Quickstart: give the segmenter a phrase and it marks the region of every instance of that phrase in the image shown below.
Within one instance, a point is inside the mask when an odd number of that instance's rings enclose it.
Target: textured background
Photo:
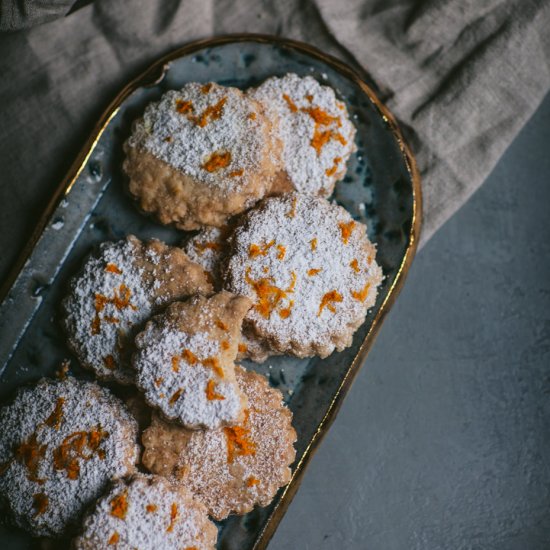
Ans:
[[[336,421],[309,468],[301,488],[269,547],[273,550],[465,550],[469,549],[544,550],[550,546],[550,94],[478,192],[427,244],[417,257],[404,288],[385,324]]]

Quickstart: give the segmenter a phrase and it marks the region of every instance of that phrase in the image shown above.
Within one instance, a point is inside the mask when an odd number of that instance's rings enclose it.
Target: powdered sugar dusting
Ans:
[[[136,343],[138,350],[134,358],[138,386],[144,390],[147,401],[152,405],[159,408],[167,418],[176,420],[186,426],[214,428],[224,424],[237,422],[242,413],[242,406],[237,384],[232,380],[221,376],[208,364],[213,360],[219,361],[220,353],[220,344],[205,333],[187,334],[170,325],[159,323],[148,323],[144,332],[139,335]],[[209,382],[215,398],[208,398],[207,391]]]
[[[282,395],[278,390],[270,388],[266,378],[237,366],[236,370],[237,380],[249,402],[248,414],[245,422],[237,428],[241,431],[231,432],[231,428],[193,432],[168,426],[157,418],[145,433],[143,438],[146,449],[144,460],[146,466],[165,474],[166,461],[156,462],[156,453],[163,451],[155,448],[156,442],[165,441],[167,445],[181,445],[175,464],[171,464],[172,474],[180,477],[182,482],[194,493],[195,497],[206,505],[211,515],[216,519],[223,519],[231,512],[242,514],[251,510],[255,504],[266,506],[272,499],[278,489],[290,480],[290,464],[294,461],[296,434],[291,425],[292,415],[282,402]]]
[[[114,548],[138,548],[142,550],[179,549],[214,550],[218,531],[215,526],[208,518],[205,506],[193,500],[191,495],[183,486],[172,484],[162,478],[155,476],[137,475],[128,480],[116,482],[112,487],[97,503],[93,511],[85,520],[82,535],[75,540],[75,548],[79,550],[93,550],[107,547],[111,540]]]
[[[346,163],[355,148],[354,142],[355,128],[349,119],[345,104],[337,99],[332,88],[320,85],[312,76],[300,77],[295,74],[288,74],[282,78],[274,77],[270,78],[257,88],[249,90],[248,94],[263,103],[279,116],[279,134],[284,146],[283,158],[286,172],[295,189],[301,193],[328,196],[332,193],[335,182],[343,177],[346,171]]]
[[[226,230],[214,227],[209,227],[203,229],[186,241],[183,247],[189,258],[196,263],[202,266],[205,270],[212,278],[214,286],[218,287],[220,277],[219,270],[221,257],[222,258],[226,242],[224,238]]]
[[[262,156],[265,151],[265,123],[258,104],[252,101],[235,88],[227,88],[214,84],[205,86],[197,83],[188,83],[180,91],[172,90],[165,93],[159,102],[149,104],[142,118],[136,122],[128,146],[144,149],[183,173],[201,182],[232,192],[238,191],[248,180],[250,175],[263,161]]]
[[[127,382],[132,381],[132,372],[125,368],[122,351],[127,344],[127,338],[133,326],[141,322],[151,314],[155,291],[159,285],[158,281],[145,282],[142,269],[136,266],[136,245],[134,240],[129,239],[113,243],[109,242],[101,244],[98,256],[92,256],[87,260],[81,273],[71,281],[71,292],[63,303],[66,314],[65,321],[70,343],[85,365],[89,366],[101,376]],[[159,258],[154,256],[149,251],[149,260],[158,262]]]
[[[0,410],[0,491],[8,502],[18,525],[42,536],[59,536],[78,519],[85,508],[103,491],[109,480],[133,473],[138,456],[137,437],[137,424],[120,401],[96,384],[68,378],[63,381],[43,381],[34,388],[21,390],[13,403]]]
[[[366,226],[353,220],[347,211],[320,198],[293,193],[281,197],[268,199],[258,208],[249,213],[232,237],[232,254],[228,262],[225,277],[225,287],[233,292],[251,297],[256,303],[247,316],[246,321],[257,334],[265,338],[274,349],[302,356],[317,354],[325,357],[336,348],[340,350],[350,345],[353,332],[364,321],[368,308],[374,304],[382,273],[375,261],[375,249],[366,236]]]

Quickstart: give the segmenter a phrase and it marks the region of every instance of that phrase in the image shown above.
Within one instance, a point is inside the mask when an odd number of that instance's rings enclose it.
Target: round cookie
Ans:
[[[245,319],[245,329],[266,341],[271,349],[301,357],[315,356],[326,357],[336,349],[340,351],[351,344],[353,333],[364,321],[367,311],[375,302],[378,287],[382,279],[382,273],[374,258],[376,251],[366,234],[366,226],[353,220],[346,210],[322,198],[293,193],[279,197],[267,199],[243,218],[242,225],[233,232],[232,248],[225,272],[225,287],[232,292],[248,296],[256,302]]]
[[[249,406],[245,421],[239,426],[202,431],[191,431],[165,422],[154,416],[152,424],[143,434],[142,439],[145,449],[142,461],[145,466],[154,473],[178,479],[194,494],[195,498],[205,504],[211,516],[217,520],[222,520],[231,513],[243,514],[249,512],[255,505],[268,506],[279,488],[287,484],[291,477],[290,466],[295,458],[296,433],[291,424],[292,414],[282,401],[282,393],[270,387],[265,377],[237,366],[236,371],[238,383],[248,400]]]
[[[177,302],[170,305],[164,313],[155,317],[147,323],[144,330],[136,338],[136,352],[133,358],[133,365],[136,371],[136,385],[144,392],[144,396],[149,405],[157,409],[168,419],[179,423],[191,429],[210,428],[236,424],[243,419],[243,410],[246,404],[235,378],[234,363],[237,354],[242,321],[252,303],[248,298],[234,295],[228,292],[221,292],[210,297],[196,296],[185,302]]]
[[[222,226],[230,216],[242,212],[265,195],[281,162],[282,146],[273,129],[274,122],[267,118],[264,106],[248,97],[238,89],[214,84],[188,83],[180,90],[171,90],[164,94],[159,102],[150,104],[145,110],[143,117],[135,122],[132,134],[124,146],[126,157],[123,167],[129,178],[129,190],[144,211],[155,215],[160,222],[186,230],[199,228],[204,225]]]
[[[128,384],[133,382],[134,374],[129,365],[129,356],[135,331],[156,309],[171,301],[197,293],[210,293],[212,288],[202,267],[192,262],[181,249],[169,246],[156,240],[144,243],[132,236],[120,241],[103,243],[99,248],[98,254],[90,256],[86,261],[81,272],[71,280],[69,294],[63,302],[65,328],[68,335],[68,343],[79,359],[83,366],[94,371],[98,377]]]
[[[38,536],[60,536],[73,526],[87,506],[102,493],[110,480],[133,473],[139,453],[137,442],[137,424],[121,401],[96,384],[68,378],[62,381],[43,380],[33,388],[20,390],[13,403],[3,408],[0,413],[0,493],[8,505],[17,524]]]
[[[112,548],[131,550],[138,548],[142,550],[215,550],[217,535],[217,528],[208,518],[205,506],[194,500],[191,494],[183,485],[172,483],[161,477],[138,474],[128,479],[115,481],[110,489],[95,505],[94,509],[88,514],[83,522],[82,533],[73,541],[73,549],[78,550],[98,550]]]
[[[356,130],[349,118],[345,104],[337,99],[332,88],[321,85],[311,76],[300,77],[295,74],[288,74],[283,77],[271,77],[257,88],[248,91],[248,95],[265,104],[272,116],[279,119],[278,134],[283,144],[283,173],[278,176],[275,187],[276,191],[285,190],[286,179],[286,190],[295,190],[302,193],[328,197],[333,191],[335,183],[345,175],[347,162],[350,156],[356,149],[354,142]]]

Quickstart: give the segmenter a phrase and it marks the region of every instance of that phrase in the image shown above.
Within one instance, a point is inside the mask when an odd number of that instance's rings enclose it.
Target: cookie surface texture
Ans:
[[[144,393],[146,401],[161,412],[164,417],[192,429],[205,428],[215,428],[225,425],[233,425],[242,420],[246,402],[235,379],[234,362],[237,355],[242,321],[251,306],[249,298],[234,295],[228,292],[221,292],[208,298],[200,296],[193,297],[186,301],[171,304],[164,313],[153,318],[136,338],[136,352],[133,358],[133,364],[136,371],[136,384]]]
[[[60,536],[77,521],[83,512],[102,492],[111,480],[134,473],[139,451],[137,444],[137,424],[121,401],[96,384],[68,378],[63,381],[42,381],[33,388],[20,390],[13,403],[0,410],[0,492],[8,504],[16,523],[35,535],[46,536]]]
[[[266,105],[269,112],[279,119],[278,134],[283,144],[283,161],[285,176],[292,189],[302,193],[328,197],[333,191],[335,183],[345,175],[347,162],[350,156],[356,149],[354,142],[356,130],[349,118],[346,106],[343,102],[337,99],[333,89],[318,83],[312,76],[300,77],[292,73],[282,77],[273,77],[268,79],[257,88],[249,90],[248,94]]]
[[[197,499],[205,504],[211,516],[218,520],[224,519],[231,513],[243,514],[248,512],[256,505],[265,506],[269,504],[280,487],[287,484],[291,477],[290,465],[294,462],[296,434],[291,424],[292,414],[282,401],[282,393],[270,387],[265,377],[237,366],[237,380],[248,400],[248,409],[245,421],[238,426],[214,430],[191,431],[165,422],[154,416],[152,424],[143,434],[144,453],[143,462],[148,469],[158,474],[178,479],[188,487]]]
[[[95,550],[115,548],[123,550],[132,550],[136,548],[143,550],[214,550],[217,536],[217,527],[208,519],[206,507],[193,499],[191,494],[180,484],[173,484],[161,477],[138,474],[129,479],[116,481],[108,491],[96,504],[93,510],[84,520],[81,534],[74,541],[74,550]]]
[[[189,230],[207,226],[222,226],[230,216],[243,211],[265,195],[271,184],[271,179],[280,168],[282,147],[274,128],[274,123],[265,114],[265,108],[235,88],[223,87],[213,83],[204,84],[190,83],[178,91],[172,90],[163,95],[159,102],[150,104],[145,110],[143,117],[135,122],[132,134],[124,147],[126,157],[123,167],[129,178],[129,190],[143,211],[153,214],[162,224],[172,224],[181,229]]]
[[[202,267],[192,262],[181,249],[169,246],[157,240],[143,242],[132,236],[128,238],[117,242],[106,242],[101,245],[97,254],[93,254],[86,260],[80,273],[71,280],[68,297],[63,301],[64,320],[69,346],[76,354],[83,366],[94,371],[98,377],[126,384],[133,383],[134,375],[129,363],[135,330],[158,308],[171,301],[197,293],[210,293],[212,288]]]
[[[315,356],[326,357],[336,349],[340,351],[351,344],[353,333],[364,322],[368,309],[374,305],[382,273],[375,260],[376,249],[368,239],[365,226],[353,220],[346,210],[322,198],[293,193],[274,198],[266,199],[261,205],[248,213],[233,234],[230,256],[224,275],[226,288],[232,292],[249,296],[255,303],[245,319],[245,328],[266,341],[273,350],[302,357]]]

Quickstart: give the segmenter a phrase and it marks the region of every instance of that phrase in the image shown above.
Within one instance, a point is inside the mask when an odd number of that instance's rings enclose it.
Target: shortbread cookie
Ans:
[[[271,349],[301,357],[317,355],[326,357],[336,349],[340,351],[351,344],[353,333],[363,323],[368,309],[374,304],[383,273],[375,261],[375,249],[366,234],[366,226],[353,220],[347,211],[321,198],[294,193],[267,200],[244,217],[242,225],[233,232],[232,249],[225,273],[225,286],[229,291],[251,297],[255,302],[245,321],[247,329],[267,342]]]
[[[116,481],[85,518],[81,535],[74,540],[73,546],[74,550],[99,550],[112,548],[132,550],[215,550],[217,536],[217,528],[209,519],[204,505],[193,499],[192,495],[183,485],[170,482],[160,476],[149,476],[138,474],[129,479]]]
[[[278,133],[283,143],[283,158],[284,172],[281,176],[291,184],[289,191],[293,189],[303,193],[328,197],[333,191],[335,182],[343,178],[349,157],[356,149],[354,142],[356,130],[349,118],[345,104],[337,99],[332,88],[320,85],[312,76],[300,77],[295,74],[288,74],[282,78],[274,77],[270,78],[257,88],[249,90],[248,94],[266,105],[273,116],[279,118]],[[276,185],[284,190],[284,184],[280,182]]]
[[[192,262],[181,249],[169,246],[155,239],[144,244],[132,235],[122,241],[102,243],[99,253],[88,258],[81,272],[71,281],[69,294],[63,303],[65,315],[64,322],[68,336],[68,342],[84,367],[91,369],[102,379],[111,379],[125,384],[132,383],[134,375],[129,364],[129,356],[135,331],[158,308],[171,301],[197,293],[210,293],[212,288],[202,267]]]
[[[225,425],[233,425],[242,420],[246,403],[235,379],[234,362],[237,355],[242,320],[253,303],[247,298],[226,292],[222,292],[209,298],[197,296],[186,301],[171,304],[164,313],[153,318],[136,338],[136,352],[133,358],[133,365],[136,371],[136,384],[144,393],[146,401],[153,407],[159,409],[164,416],[189,428],[215,428]]]
[[[295,458],[296,433],[291,424],[292,414],[282,401],[282,394],[269,386],[267,379],[261,375],[236,367],[237,380],[249,403],[245,421],[239,426],[203,431],[191,431],[165,422],[154,415],[151,427],[146,430],[142,437],[144,447],[143,464],[154,473],[178,479],[188,487],[196,498],[205,504],[211,516],[221,521],[231,513],[243,514],[249,512],[255,505],[268,506],[279,488],[287,484],[291,477],[290,466]]]
[[[79,381],[69,377],[62,381],[43,380],[34,388],[20,390],[13,403],[0,410],[0,493],[9,506],[16,524],[40,536],[60,536],[73,526],[87,506],[102,493],[110,480],[134,473],[139,453],[137,442],[137,424],[121,401],[111,395],[109,391],[94,383]]]
[[[230,216],[243,211],[265,195],[281,162],[282,146],[273,129],[274,123],[265,114],[265,107],[236,89],[212,84],[188,83],[180,91],[172,90],[163,95],[159,102],[150,104],[145,110],[143,117],[134,124],[132,135],[125,145],[126,159],[123,166],[129,178],[129,190],[144,211],[155,215],[162,224],[172,224],[181,229],[195,229],[205,225],[222,226]]]

